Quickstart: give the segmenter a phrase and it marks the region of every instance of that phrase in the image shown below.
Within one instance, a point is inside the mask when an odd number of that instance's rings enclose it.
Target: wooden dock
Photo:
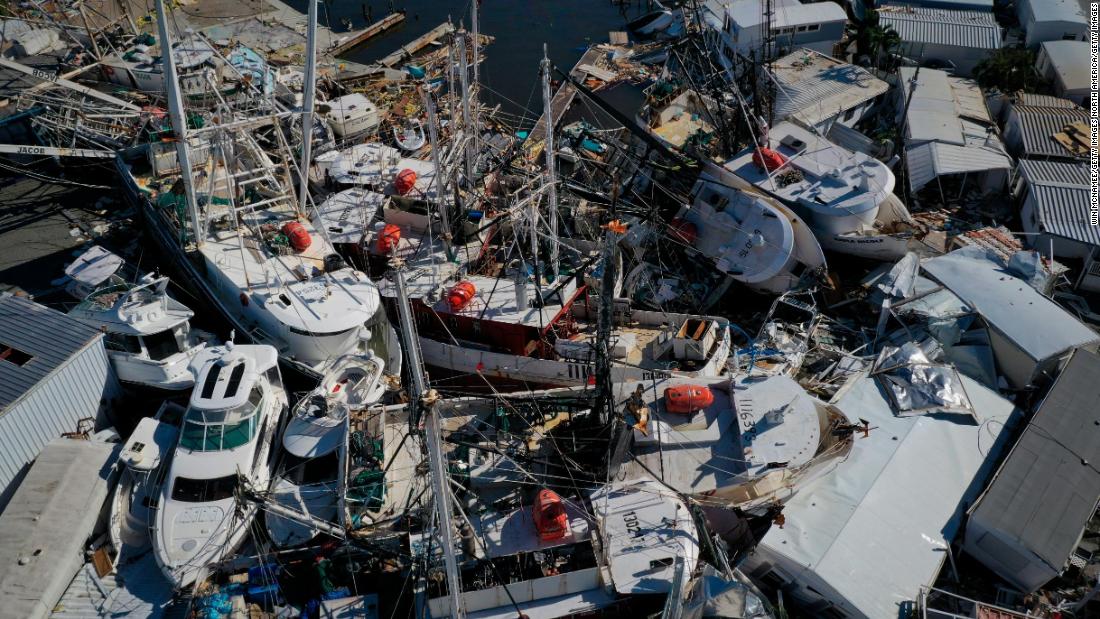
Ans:
[[[388,68],[392,68],[396,65],[406,60],[428,45],[445,35],[454,31],[454,27],[450,22],[445,22],[413,41],[403,46],[380,61],[380,64]]]
[[[378,21],[362,30],[349,34],[346,39],[340,42],[327,51],[333,56],[338,56],[354,48],[368,40],[401,23],[405,20],[405,12],[402,10],[390,14]]]

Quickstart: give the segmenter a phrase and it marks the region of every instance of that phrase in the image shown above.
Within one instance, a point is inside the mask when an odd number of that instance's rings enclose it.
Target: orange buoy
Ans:
[[[398,244],[401,238],[401,230],[396,224],[386,224],[376,238],[375,247],[375,253],[383,255],[389,254]]]
[[[466,307],[473,298],[476,292],[476,287],[471,281],[462,281],[451,288],[447,295],[447,301],[452,311],[458,311]]]
[[[690,414],[709,406],[714,403],[714,395],[708,387],[696,385],[683,385],[667,388],[664,393],[666,410],[671,413]]]
[[[414,187],[418,176],[414,170],[406,168],[400,171],[395,179],[394,184],[396,192],[400,195],[407,195]]]
[[[760,147],[755,150],[752,158],[753,162],[757,167],[764,168],[769,172],[774,171],[782,167],[787,162],[787,158],[782,154],[774,150],[764,147]]]
[[[311,237],[304,225],[295,221],[285,223],[281,230],[284,235],[286,235],[291,246],[295,251],[300,252],[304,251],[310,247],[311,243]]]
[[[696,225],[689,221],[679,218],[673,218],[669,225],[669,233],[672,239],[691,246],[696,240],[698,231]]]
[[[533,510],[534,522],[541,541],[554,540],[564,538],[569,531],[568,519],[560,496],[552,490],[544,489],[538,493]]]

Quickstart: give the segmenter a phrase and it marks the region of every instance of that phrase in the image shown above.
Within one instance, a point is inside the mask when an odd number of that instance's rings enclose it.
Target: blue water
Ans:
[[[481,80],[487,100],[513,113],[529,108],[536,114],[541,108],[541,94],[538,89],[538,75],[543,43],[549,44],[549,58],[565,72],[572,67],[588,44],[606,42],[610,31],[623,29],[625,21],[621,8],[607,0],[485,0],[481,3],[479,24],[480,32],[497,38],[485,51],[486,59],[481,68]],[[442,23],[450,16],[456,24],[461,21],[469,28],[469,1],[451,0],[394,0],[394,8],[407,10],[407,18],[403,24],[369,41],[345,55],[348,60],[366,63],[379,59]],[[367,25],[363,5],[371,6],[373,21],[379,21],[389,10],[389,0],[334,0],[320,6],[319,20],[339,33],[348,29],[341,19],[350,19],[352,30]],[[635,0],[625,11],[629,19],[645,12],[645,3]],[[307,6],[305,0],[287,0],[290,5],[303,12]]]

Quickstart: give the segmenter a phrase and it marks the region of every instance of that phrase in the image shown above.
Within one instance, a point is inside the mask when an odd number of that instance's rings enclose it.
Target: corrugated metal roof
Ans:
[[[810,50],[805,49],[778,59],[773,65],[773,74],[777,83],[776,119],[795,118],[807,125],[812,126],[847,110],[855,108],[887,91],[890,85],[861,68]]]
[[[1041,229],[1055,235],[1095,245],[1100,245],[1100,227],[1091,225],[1089,209],[1089,187],[1074,187],[1050,185],[1034,185],[1029,190],[1036,203],[1036,214]]]
[[[939,176],[950,174],[975,173],[998,169],[1011,169],[1012,161],[1008,156],[992,147],[980,146],[962,146],[937,142],[929,142],[909,149],[906,154],[912,191],[917,191]]]
[[[878,9],[879,22],[884,27],[891,26],[905,42],[946,45],[976,49],[999,49],[1002,44],[1001,29],[991,13],[978,11],[968,11],[901,6],[883,6]]]
[[[1015,105],[1041,106],[1059,108],[1074,108],[1078,106],[1075,103],[1069,100],[1056,96],[1019,92],[1014,95]]]
[[[970,522],[988,530],[997,531],[1032,553],[1057,572],[1061,571],[1100,499],[1100,472],[1083,462],[1100,462],[1100,428],[1095,423],[1095,404],[1100,391],[1100,356],[1079,349],[1073,355],[972,512]],[[1013,574],[1004,573],[1010,580]]]
[[[1043,160],[1020,159],[1019,164],[1020,172],[1030,185],[1058,185],[1085,188],[1089,188],[1089,171],[1087,165],[1083,162],[1070,162]]]
[[[1066,107],[1055,107],[1024,105],[1014,105],[1012,111],[1019,124],[1023,148],[1022,156],[1041,156],[1074,157],[1072,153],[1055,140],[1052,136],[1063,131],[1065,126],[1078,122],[1089,122],[1089,114],[1080,106]]]
[[[100,578],[96,578],[92,564],[85,564],[70,584],[51,614],[51,619],[86,619],[99,618],[106,619],[124,616],[140,617],[150,619],[187,616],[186,605],[165,606],[172,599],[173,587],[164,577],[151,552],[147,552],[136,561],[120,565],[117,571]]]
[[[31,356],[31,360],[22,366],[8,361],[0,361],[0,414],[29,390],[97,337],[101,337],[101,332],[66,315],[33,302],[25,298],[8,295],[0,295],[0,345],[10,346]]]
[[[903,67],[899,70],[900,76],[899,84],[903,97],[912,99],[908,102],[908,135],[911,143],[915,141],[940,141],[962,145],[966,143],[967,136],[975,132],[970,127],[981,127],[980,132],[993,123],[980,88],[974,81],[951,76],[940,70],[922,68],[918,76],[914,67]],[[917,79],[916,89],[909,95],[910,83],[915,75]]]

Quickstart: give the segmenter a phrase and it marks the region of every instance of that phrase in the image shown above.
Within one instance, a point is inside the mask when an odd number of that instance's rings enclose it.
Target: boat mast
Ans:
[[[549,223],[551,248],[549,270],[556,277],[558,269],[559,252],[558,241],[558,197],[556,184],[555,155],[553,137],[553,119],[551,85],[550,81],[551,65],[548,57],[547,46],[544,42],[544,56],[542,62],[542,90],[545,121],[545,142],[544,147],[546,171],[546,183],[548,190]]]
[[[190,216],[193,238],[196,248],[205,242],[205,231],[200,231],[198,207],[194,190],[187,132],[187,127],[182,100],[180,95],[178,78],[168,29],[166,12],[162,0],[155,0],[158,30],[161,42],[161,52],[170,116],[174,131],[177,137],[177,157],[179,161],[187,205]],[[184,222],[180,222],[181,228]]]
[[[474,145],[472,140],[474,136],[470,103],[469,70],[465,35],[461,35],[458,39],[459,67],[462,102],[463,128],[464,134],[463,138],[465,161],[466,182],[472,186],[473,156],[473,149]]]
[[[452,512],[446,465],[443,457],[438,414],[435,407],[438,397],[437,392],[428,389],[424,374],[416,326],[413,320],[403,271],[404,265],[400,259],[392,259],[393,277],[397,293],[397,305],[402,326],[401,331],[406,350],[411,379],[410,400],[414,406],[422,407],[431,477],[431,482],[448,584],[452,619],[463,619],[466,615],[462,605],[461,586],[454,549],[454,539],[452,523]]]
[[[480,136],[478,116],[479,78],[479,28],[478,24],[479,12],[479,4],[480,0],[472,0],[471,8],[472,26],[472,43],[471,41],[472,53],[473,71],[471,93],[473,100],[474,113],[472,119],[473,124],[472,131],[475,149]]]
[[[305,209],[308,196],[309,170],[311,157],[312,137],[312,129],[314,116],[315,102],[316,39],[317,21],[317,5],[319,0],[308,0],[309,5],[307,23],[306,62],[303,89],[302,130],[302,146],[301,163],[299,171],[300,186],[299,191],[299,213]]]
[[[451,236],[452,232],[449,217],[449,210],[446,204],[444,194],[444,178],[439,149],[436,113],[432,97],[428,89],[421,86],[420,90],[427,116],[429,132],[430,145],[435,171],[433,180],[436,187],[436,200],[440,215],[443,232],[441,236],[448,259],[452,258]]]

